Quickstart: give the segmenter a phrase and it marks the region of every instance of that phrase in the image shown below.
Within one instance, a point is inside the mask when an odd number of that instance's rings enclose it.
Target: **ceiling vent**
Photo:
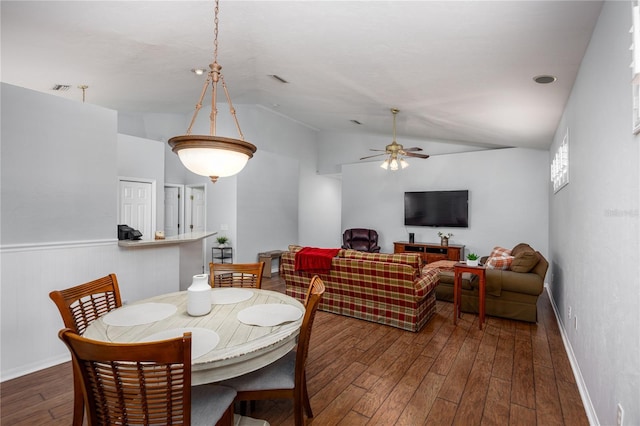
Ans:
[[[53,86],[51,90],[58,91],[67,91],[70,89],[70,85],[65,85],[57,84]]]

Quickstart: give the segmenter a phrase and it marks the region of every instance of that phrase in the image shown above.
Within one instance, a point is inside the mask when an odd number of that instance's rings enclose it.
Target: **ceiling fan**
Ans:
[[[429,155],[415,153],[423,149],[418,147],[406,148],[396,142],[396,116],[400,110],[396,108],[390,108],[393,115],[393,138],[392,143],[386,146],[384,150],[380,149],[369,149],[372,151],[382,151],[382,153],[360,158],[362,160],[384,155],[388,155],[388,158],[380,166],[385,169],[398,170],[399,165],[403,169],[409,166],[404,157],[413,157],[425,159],[429,158]]]

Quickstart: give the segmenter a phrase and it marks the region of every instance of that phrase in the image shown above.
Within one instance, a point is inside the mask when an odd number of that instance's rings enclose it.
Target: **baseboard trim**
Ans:
[[[545,289],[548,295],[559,327],[563,342],[578,388],[590,425],[600,425],[594,408],[576,358],[564,327],[564,323],[559,319],[561,318],[559,311],[552,294],[547,285],[545,284]]]
[[[43,370],[47,368],[62,364],[71,361],[70,355],[65,355],[48,359],[41,362],[36,363],[20,367],[3,373],[0,379],[0,383],[20,377]]]

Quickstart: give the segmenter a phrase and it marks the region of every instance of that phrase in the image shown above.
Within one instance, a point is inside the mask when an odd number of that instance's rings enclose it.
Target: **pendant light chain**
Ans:
[[[214,63],[218,62],[217,61],[218,49],[218,34],[219,20],[218,16],[219,12],[219,4],[218,0],[216,0],[215,4],[214,13]]]
[[[207,176],[214,183],[221,177],[233,176],[241,171],[256,151],[256,146],[244,140],[228,90],[221,72],[222,67],[217,62],[218,49],[219,7],[219,0],[215,0],[213,58],[213,63],[209,64],[210,69],[207,75],[191,121],[187,130],[187,134],[170,138],[168,142],[173,152],[177,154],[183,165],[191,172],[201,176]],[[218,82],[221,82],[234,121],[239,134],[240,139],[216,136],[216,124],[217,110],[216,103]],[[208,91],[208,84],[212,84],[211,112],[210,117],[210,135],[192,135],[191,132],[204,98]]]
[[[214,59],[213,63],[209,65],[210,69],[198,102],[196,105],[194,114],[187,130],[187,135],[191,135],[193,126],[197,117],[198,113],[202,106],[202,102],[210,83],[212,86],[211,110],[210,119],[210,135],[216,136],[217,107],[216,103],[217,95],[217,85],[219,81],[221,82],[229,107],[234,122],[239,135],[239,139],[244,141],[244,136],[241,130],[237,117],[235,108],[234,108],[223,76],[221,72],[222,67],[217,62],[218,51],[219,13],[219,0],[216,0],[214,11]]]

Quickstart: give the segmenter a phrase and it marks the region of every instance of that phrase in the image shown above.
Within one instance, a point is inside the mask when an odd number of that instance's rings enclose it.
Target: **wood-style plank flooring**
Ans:
[[[417,334],[369,322],[318,311],[312,335],[307,371],[314,418],[306,424],[324,425],[588,425],[588,420],[582,403],[549,299],[545,291],[538,301],[538,324],[531,324],[489,317],[481,332],[478,328],[476,315],[465,314],[455,327],[452,322],[452,304],[438,301],[436,316]],[[66,363],[2,383],[0,425],[70,425],[72,417],[72,377],[70,364]],[[257,402],[251,416],[269,421],[271,425],[293,425],[292,403],[286,400]],[[284,292],[284,282],[276,275],[272,278],[264,278],[263,288]]]

